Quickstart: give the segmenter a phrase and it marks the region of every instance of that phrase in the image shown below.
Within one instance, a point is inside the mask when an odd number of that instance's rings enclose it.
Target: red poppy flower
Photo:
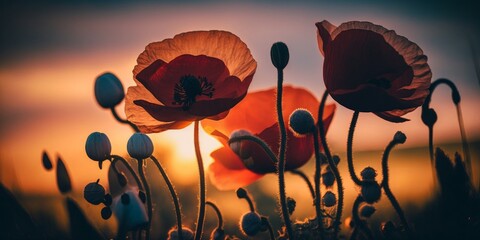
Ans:
[[[367,22],[346,22],[337,27],[326,21],[316,23],[318,31],[317,38],[320,51],[325,58],[323,67],[324,81],[327,89],[330,94],[338,103],[352,110],[363,112],[372,112],[380,117],[393,122],[401,122],[409,120],[399,117],[411,111],[422,105],[428,93],[432,74],[427,63],[427,58],[419,47],[404,37],[397,35],[394,31],[385,29],[384,27]]]
[[[167,39],[147,45],[145,51],[140,54],[133,72],[136,85],[127,89],[125,108],[127,119],[136,125],[144,133],[160,132],[169,129],[178,129],[186,127],[193,121],[200,120],[207,118],[216,120],[224,118],[230,109],[243,99],[251,82],[256,69],[256,63],[246,45],[238,37],[231,33],[223,31],[197,31],[180,34],[171,39]]]
[[[211,181],[218,189],[225,190],[235,189],[250,184],[267,173],[275,172],[275,166],[264,150],[254,143],[248,142],[242,143],[242,151],[250,153],[250,158],[243,160],[234,153],[228,145],[228,137],[234,131],[240,129],[246,130],[265,141],[274,153],[278,153],[279,143],[279,132],[275,108],[276,104],[275,89],[271,89],[247,94],[243,101],[230,111],[228,116],[220,121],[203,120],[202,125],[205,130],[222,142],[223,147],[210,153],[214,161],[209,167],[209,174]],[[288,137],[286,155],[286,171],[298,168],[305,164],[313,155],[313,135],[295,136],[293,132],[287,128]],[[319,103],[311,93],[303,89],[285,86],[283,90],[283,116],[286,121],[292,112],[298,108],[308,109],[315,117],[318,111]],[[326,105],[323,120],[327,129],[332,119],[335,109],[335,104]]]

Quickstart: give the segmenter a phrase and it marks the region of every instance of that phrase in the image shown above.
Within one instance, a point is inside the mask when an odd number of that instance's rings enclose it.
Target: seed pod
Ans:
[[[224,230],[220,228],[216,228],[212,233],[210,237],[210,240],[225,240],[226,238],[225,232]]]
[[[360,209],[360,215],[363,217],[368,218],[372,216],[376,210],[376,208],[374,206],[370,205],[363,205]]]
[[[361,174],[362,180],[367,181],[374,181],[377,174],[375,170],[371,167],[366,167],[366,168],[362,170]]]
[[[326,207],[332,207],[336,205],[336,197],[334,193],[330,191],[327,191],[324,195],[322,199],[323,203]]]
[[[377,202],[380,199],[381,195],[381,189],[379,185],[376,181],[363,181],[362,183],[361,190],[361,194],[365,201],[366,202],[370,204]]]
[[[186,227],[182,226],[182,239],[185,240],[192,240],[194,239],[194,235],[193,231]],[[179,240],[178,230],[177,228],[173,228],[169,231],[168,236],[168,240]]]
[[[335,181],[335,177],[332,171],[330,170],[322,174],[322,183],[327,187],[332,187]]]
[[[111,217],[112,213],[111,209],[109,208],[111,207],[107,207],[107,206],[103,208],[102,207],[101,214],[102,218],[105,220],[109,219]]]
[[[289,52],[288,48],[286,44],[282,42],[277,42],[272,45],[270,53],[271,53],[271,59],[272,63],[278,70],[282,70],[285,68],[289,61]]]

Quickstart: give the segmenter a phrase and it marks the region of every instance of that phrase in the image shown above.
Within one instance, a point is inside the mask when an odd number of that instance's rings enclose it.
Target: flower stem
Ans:
[[[394,196],[389,186],[389,179],[388,160],[389,154],[395,145],[399,144],[399,142],[395,141],[395,139],[394,138],[387,146],[384,152],[382,159],[382,171],[383,179],[381,183],[381,185],[383,188],[386,195],[390,201],[400,219],[402,223],[402,224],[409,235],[410,237],[412,236],[406,219],[402,209],[401,208],[398,202]]]
[[[291,173],[299,176],[305,181],[308,186],[310,192],[313,200],[314,198],[315,200],[315,192],[314,188],[312,184],[306,175],[302,171],[295,169],[294,170],[290,170]]]
[[[262,223],[263,221],[265,225],[266,225],[269,232],[270,240],[275,240],[275,238],[272,226],[271,226],[270,222],[266,217],[262,217]]]
[[[457,116],[460,130],[461,134],[463,151],[465,160],[465,162],[467,173],[470,177],[471,178],[473,178],[472,174],[472,168],[470,154],[469,148],[466,136],[464,124],[460,104],[456,104]]]
[[[358,214],[360,204],[365,201],[364,200],[362,196],[358,195],[354,202],[352,209],[352,218],[354,222],[355,226],[350,239],[357,239],[357,235],[359,234],[359,230],[363,230],[366,235],[367,235],[367,239],[374,239],[371,230],[366,226],[365,221],[364,221],[360,218]]]
[[[194,138],[195,152],[198,164],[200,181],[199,182],[199,207],[197,223],[195,235],[195,240],[200,240],[202,236],[204,220],[205,218],[205,213],[206,193],[205,174],[204,169],[203,162],[200,150],[199,137],[199,121],[195,121],[194,128]]]
[[[318,128],[320,135],[322,145],[330,167],[334,175],[337,184],[338,200],[337,210],[334,223],[334,237],[337,237],[340,229],[341,219],[343,208],[343,202],[344,196],[343,187],[343,183],[337,167],[333,160],[332,156],[327,143],[325,130],[323,122],[323,115],[327,96],[329,92],[325,91],[322,98],[319,108],[318,117]]]
[[[150,231],[152,219],[152,214],[153,208],[152,210],[151,194],[149,186],[147,180],[145,176],[144,169],[144,164],[143,159],[137,159],[138,161],[138,171],[143,184],[145,186],[145,190],[147,199],[148,221],[146,228],[146,239],[149,240],[150,238]]]
[[[286,164],[285,159],[286,147],[287,137],[285,125],[283,117],[282,105],[283,83],[283,69],[277,69],[278,76],[277,89],[277,96],[276,107],[279,126],[280,136],[280,144],[278,156],[278,165],[277,163],[279,186],[279,197],[281,208],[281,210],[289,238],[293,240],[294,238],[293,231],[290,219],[287,203],[285,185],[285,178],[284,173]]]
[[[111,155],[110,158],[111,163],[113,166],[115,171],[118,172],[118,170],[116,167],[116,163],[119,161],[123,163],[130,173],[134,178],[139,189],[139,190],[143,190],[143,185],[138,176],[134,170],[131,166],[125,159],[120,156],[116,155]]]
[[[277,163],[278,161],[277,157],[270,148],[263,140],[258,137],[251,135],[244,135],[246,136],[242,136],[234,137],[229,139],[228,142],[230,144],[241,141],[245,140],[253,142],[259,145],[271,159],[273,163]]]
[[[178,197],[172,183],[171,182],[168,176],[158,160],[152,155],[150,157],[157,167],[165,181],[170,192],[174,205],[176,214],[177,222],[178,235],[180,240],[184,239],[183,238],[182,234],[183,234],[182,230],[182,226],[181,211]]]
[[[121,123],[130,125],[131,128],[136,132],[140,132],[140,131],[136,125],[129,121],[125,119],[123,119],[119,116],[114,107],[113,108],[112,106],[111,111],[114,117],[117,121]]]
[[[315,157],[315,173],[314,177],[315,187],[315,196],[314,200],[316,213],[317,217],[318,226],[320,233],[321,239],[324,239],[323,214],[322,216],[321,200],[320,202],[321,196],[321,188],[320,184],[321,172],[321,163],[322,161],[319,148],[320,148],[319,144],[318,131],[316,127],[315,126],[315,130],[313,132],[314,143]]]
[[[219,209],[214,203],[210,201],[206,201],[206,205],[208,205],[212,207],[216,213],[218,218],[218,228],[222,229],[223,227],[223,218],[221,213]]]
[[[355,130],[356,124],[358,119],[359,113],[358,111],[355,111],[352,118],[348,134],[347,147],[347,157],[348,169],[351,177],[354,183],[359,186],[361,185],[361,181],[356,175],[353,164],[353,150],[352,150],[354,130]]]

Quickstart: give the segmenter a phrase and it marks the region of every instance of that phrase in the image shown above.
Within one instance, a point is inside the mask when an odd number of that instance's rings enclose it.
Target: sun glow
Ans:
[[[198,181],[198,170],[197,159],[195,154],[194,139],[193,137],[194,133],[194,127],[192,123],[190,126],[180,130],[167,131],[159,135],[158,143],[166,142],[171,149],[171,161],[169,161],[167,167],[169,172],[173,175],[172,177],[179,180],[184,184],[189,184]],[[201,128],[199,134],[200,151],[202,156],[204,168],[207,171],[209,165],[213,160],[209,154],[223,145],[211,136],[210,136]]]

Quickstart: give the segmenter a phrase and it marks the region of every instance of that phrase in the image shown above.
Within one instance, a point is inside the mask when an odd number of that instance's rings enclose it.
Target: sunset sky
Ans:
[[[22,4],[2,3],[0,13],[1,26],[0,65],[0,180],[10,186],[18,186],[21,190],[41,192],[43,187],[54,185],[54,174],[41,169],[41,154],[45,149],[53,159],[58,153],[65,160],[77,187],[106,174],[83,153],[86,137],[93,131],[105,132],[113,144],[113,153],[121,155],[126,153],[126,142],[132,133],[129,127],[116,122],[109,111],[98,107],[93,94],[93,86],[96,76],[109,70],[121,79],[125,88],[133,85],[132,72],[137,57],[148,43],[165,39],[186,31],[216,29],[229,31],[239,36],[248,46],[259,65],[249,91],[273,87],[276,83],[276,71],[270,62],[269,49],[274,42],[283,41],[289,46],[290,62],[285,71],[285,83],[309,89],[319,98],[325,89],[322,77],[323,59],[317,48],[315,23],[325,19],[336,25],[353,20],[369,21],[394,30],[419,45],[428,57],[434,80],[443,77],[454,81],[462,95],[461,103],[468,139],[478,140],[480,136],[478,109],[480,98],[479,82],[472,56],[474,50],[480,56],[480,32],[473,8],[458,1],[454,4],[433,4],[404,1],[393,3],[386,1],[368,1],[367,5],[351,1],[258,1],[188,1],[182,4],[166,2],[114,1],[98,4],[93,1],[73,1],[68,4],[60,4],[55,1],[43,4],[28,1]],[[372,114],[361,114],[355,136],[354,150],[382,150],[397,130],[401,130],[409,137],[403,148],[428,145],[427,129],[420,121],[420,108],[406,116],[411,122],[399,124],[388,123]],[[435,126],[435,143],[454,142],[460,139],[455,109],[450,99],[450,91],[442,86],[434,96],[432,105],[440,118]],[[193,162],[193,127],[182,130],[155,134],[151,136],[157,145],[172,149],[174,155],[181,162]],[[344,152],[351,111],[338,105],[337,112],[328,134],[329,142],[335,152]],[[205,157],[219,144],[204,134],[202,142]],[[123,104],[116,109],[124,117]]]

